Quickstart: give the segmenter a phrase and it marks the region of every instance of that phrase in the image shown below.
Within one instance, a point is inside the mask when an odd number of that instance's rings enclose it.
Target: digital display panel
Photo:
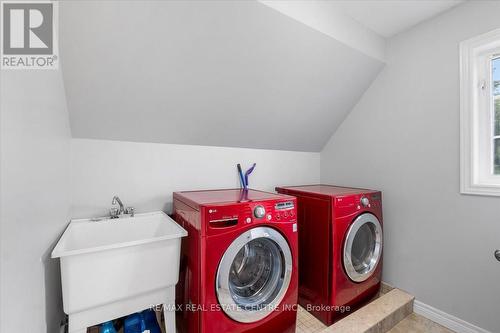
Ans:
[[[275,210],[282,210],[293,209],[294,207],[294,202],[292,201],[286,201],[288,202],[284,202],[276,203],[275,206]]]

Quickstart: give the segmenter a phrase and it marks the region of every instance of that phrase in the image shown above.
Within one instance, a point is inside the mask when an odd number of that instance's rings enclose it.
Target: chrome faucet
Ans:
[[[135,209],[132,207],[127,207],[125,208],[123,203],[119,197],[118,196],[114,196],[112,200],[112,205],[114,205],[118,204],[119,208],[114,207],[110,209],[110,217],[113,219],[118,218],[124,214],[126,214],[130,216],[130,217],[134,217],[135,213]]]
[[[119,209],[118,214],[119,215],[123,214],[125,211],[124,206],[121,200],[118,196],[114,196],[112,200],[112,205],[116,205],[117,204],[119,205]]]

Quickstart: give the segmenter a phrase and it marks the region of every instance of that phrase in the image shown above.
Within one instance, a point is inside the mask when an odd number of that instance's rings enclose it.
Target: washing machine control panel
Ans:
[[[244,225],[259,223],[273,223],[292,222],[296,221],[296,208],[295,201],[290,200],[284,201],[267,201],[249,202],[232,205],[219,205],[208,207],[205,210],[207,225],[207,229],[208,235],[215,234],[233,227]]]

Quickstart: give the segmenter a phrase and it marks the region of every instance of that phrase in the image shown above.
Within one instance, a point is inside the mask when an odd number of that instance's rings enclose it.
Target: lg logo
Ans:
[[[51,2],[43,1],[30,2],[10,1],[3,1],[2,6],[2,68],[56,68],[56,58],[54,50],[56,45],[54,36],[55,26],[54,8],[56,4]]]

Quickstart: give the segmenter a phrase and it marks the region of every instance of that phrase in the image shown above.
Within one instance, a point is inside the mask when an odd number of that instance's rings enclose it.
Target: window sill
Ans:
[[[474,184],[467,184],[467,185],[461,187],[461,194],[468,195],[493,196],[500,196],[500,186],[496,185]]]

